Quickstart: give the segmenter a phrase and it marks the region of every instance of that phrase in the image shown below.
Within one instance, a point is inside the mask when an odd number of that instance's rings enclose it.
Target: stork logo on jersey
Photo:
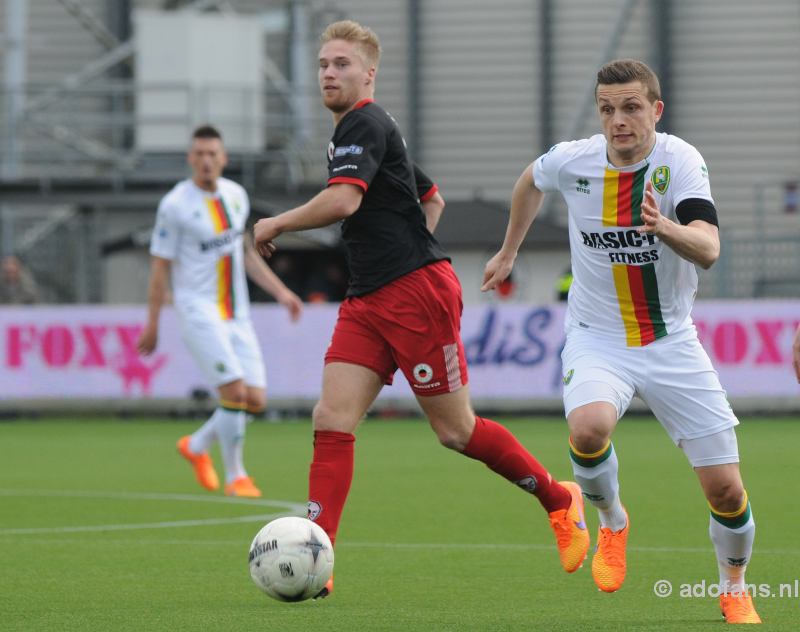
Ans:
[[[589,186],[590,186],[590,181],[583,177],[576,179],[576,191],[587,194],[591,193]]]
[[[220,373],[224,373],[226,369],[225,364],[222,362],[217,362],[214,367],[216,371]]]
[[[334,156],[335,147],[332,141],[328,144],[327,153],[328,161],[332,160]]]
[[[335,147],[334,152],[334,157],[339,157],[344,156],[350,154],[355,155],[359,155],[363,153],[363,146],[354,145]]]
[[[702,164],[700,168],[702,177],[708,179],[709,175],[708,170],[705,164]]]
[[[318,502],[313,500],[309,500],[307,504],[307,518],[312,521],[315,521],[320,515],[322,511],[322,505]]]
[[[670,170],[668,166],[659,166],[652,172],[651,181],[654,188],[659,194],[664,195],[670,183]]]
[[[529,475],[515,482],[522,489],[527,492],[532,494],[536,490],[537,484],[537,480],[533,475]]]
[[[568,385],[571,381],[575,372],[574,369],[570,369],[563,377],[562,380],[564,385]]]
[[[428,383],[433,377],[433,373],[432,368],[429,364],[421,363],[414,367],[413,372],[414,377],[417,382],[424,384]]]

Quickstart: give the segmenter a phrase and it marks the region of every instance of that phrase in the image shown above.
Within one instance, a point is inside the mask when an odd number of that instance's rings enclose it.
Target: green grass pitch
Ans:
[[[175,440],[195,428],[197,423],[152,420],[104,421],[41,420],[0,423],[0,630],[105,630],[457,631],[472,630],[723,630],[716,598],[680,597],[681,586],[716,581],[716,565],[707,533],[709,513],[691,468],[654,419],[625,418],[615,434],[623,499],[631,515],[627,581],[620,592],[609,595],[596,591],[588,562],[572,576],[561,571],[546,516],[536,501],[477,463],[440,447],[424,422],[368,420],[357,432],[355,477],[336,549],[336,590],[327,600],[288,604],[273,601],[258,591],[248,576],[247,553],[251,538],[269,517],[303,507],[312,439],[309,420],[279,424],[255,423],[249,427],[245,454],[249,470],[270,500],[233,502],[197,487],[188,465],[176,455]],[[745,419],[738,431],[743,471],[758,529],[747,582],[769,585],[777,594],[780,584],[791,584],[791,596],[756,597],[756,605],[769,630],[796,630],[800,624],[800,567],[797,449],[800,444],[800,423],[786,419]],[[571,478],[564,422],[552,418],[503,421],[558,478]],[[659,599],[653,591],[656,580],[672,582],[673,596]],[[593,543],[596,537],[597,512],[587,510]]]

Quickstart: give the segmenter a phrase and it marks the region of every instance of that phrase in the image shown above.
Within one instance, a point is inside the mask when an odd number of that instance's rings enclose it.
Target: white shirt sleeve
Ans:
[[[571,143],[563,142],[552,146],[548,152],[542,155],[534,162],[533,169],[533,178],[536,188],[545,193],[559,191],[558,173],[564,161],[566,151]]]
[[[177,214],[178,210],[175,206],[168,203],[166,199],[162,199],[157,212],[156,221],[151,238],[150,250],[150,254],[156,256],[171,260],[177,258],[180,235],[179,225],[177,219]]]
[[[708,171],[701,155],[693,146],[687,144],[682,152],[679,161],[676,161],[676,171],[673,184],[675,188],[673,194],[673,203],[676,207],[680,202],[687,199],[696,198],[708,200],[713,203],[713,199],[711,195]]]

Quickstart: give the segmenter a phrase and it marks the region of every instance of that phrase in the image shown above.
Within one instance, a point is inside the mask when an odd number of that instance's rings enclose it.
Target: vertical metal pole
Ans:
[[[553,76],[552,39],[552,23],[553,17],[552,0],[541,0],[540,5],[539,28],[539,57],[540,79],[539,86],[540,108],[540,148],[543,152],[555,142],[554,138],[552,110]]]
[[[21,135],[21,126],[25,104],[25,85],[27,70],[26,40],[28,7],[27,0],[6,0],[6,25],[5,34],[6,44],[5,67],[5,87],[7,103],[7,127],[5,131],[5,156],[2,162],[2,177],[7,180],[18,178],[20,174],[20,156],[23,150],[23,143]]]
[[[672,68],[671,50],[672,28],[671,22],[672,14],[671,3],[663,0],[652,0],[653,47],[652,56],[654,64],[654,70],[658,76],[662,94],[662,98],[666,100],[666,105],[661,119],[658,126],[660,131],[674,133],[672,127],[673,121],[672,110],[669,106],[672,99]]]
[[[291,35],[290,40],[290,80],[292,88],[291,97],[295,147],[302,147],[309,141],[312,135],[311,115],[312,111],[310,102],[312,86],[309,73],[312,66],[308,47],[310,28],[309,8],[304,0],[297,0],[291,3],[290,12]]]
[[[420,70],[420,28],[421,24],[420,11],[420,0],[408,0],[407,7],[407,44],[408,48],[407,81],[408,88],[407,97],[408,119],[405,129],[405,136],[409,151],[416,161],[421,161],[422,148],[420,144],[420,124],[421,92],[422,88]]]

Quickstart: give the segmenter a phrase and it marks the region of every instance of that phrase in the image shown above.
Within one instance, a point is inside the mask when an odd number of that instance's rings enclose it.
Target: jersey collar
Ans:
[[[608,160],[607,149],[607,142],[604,137],[604,143],[606,143],[606,161],[608,170],[617,171],[622,173],[629,172],[635,172],[644,167],[650,164],[651,159],[661,141],[661,136],[658,132],[656,134],[655,142],[651,150],[645,158],[638,162],[632,165],[618,166],[614,165]]]
[[[356,110],[361,108],[370,103],[374,103],[374,99],[372,98],[366,98],[359,101],[353,106],[352,110]]]

